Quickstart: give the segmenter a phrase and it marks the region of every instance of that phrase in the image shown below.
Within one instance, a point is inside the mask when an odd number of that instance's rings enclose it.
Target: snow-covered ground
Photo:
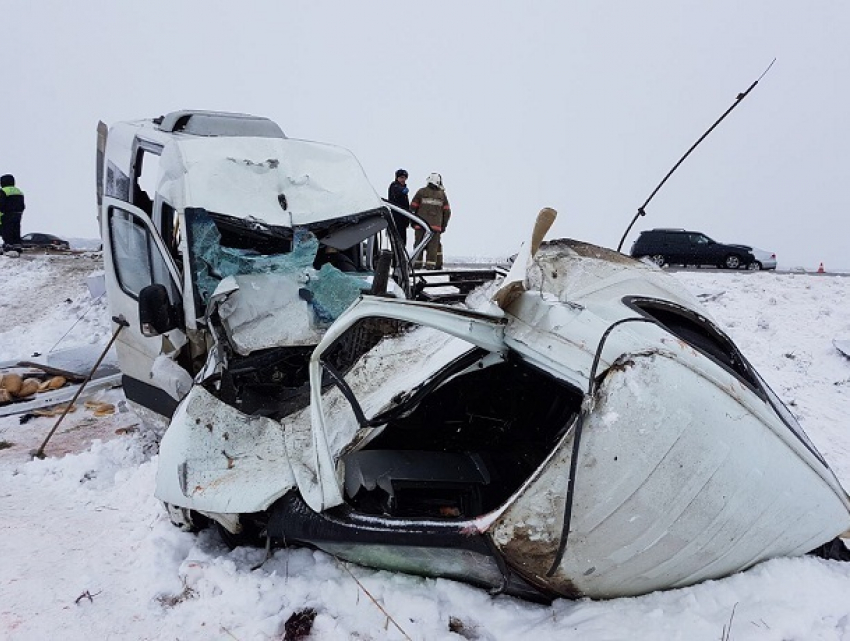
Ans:
[[[242,548],[230,552],[212,530],[194,536],[174,529],[153,494],[156,459],[148,457],[135,429],[139,420],[123,405],[120,389],[100,395],[119,409],[113,416],[97,417],[83,407],[69,415],[46,450],[47,460],[30,460],[28,452],[39,445],[57,418],[35,418],[21,425],[17,416],[0,418],[0,442],[13,445],[0,451],[0,639],[17,641],[51,639],[223,639],[254,640],[295,638],[285,624],[295,612],[316,611],[310,639],[544,639],[850,640],[850,565],[811,558],[771,560],[741,574],[687,588],[610,601],[555,601],[550,607],[488,594],[465,584],[381,572],[340,562],[323,553],[302,549],[281,550],[259,567],[265,553]],[[834,338],[850,337],[848,306],[850,277],[806,274],[679,272],[674,275],[693,291],[792,409],[845,486],[850,488],[850,362],[831,345]],[[83,256],[0,257],[0,362],[58,348],[84,344],[105,345],[111,332],[107,305],[91,299],[84,278],[101,267],[95,257]]]

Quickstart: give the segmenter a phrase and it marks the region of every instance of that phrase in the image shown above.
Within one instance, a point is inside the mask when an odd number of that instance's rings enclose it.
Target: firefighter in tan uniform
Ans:
[[[418,268],[423,268],[423,257],[425,269],[442,269],[443,263],[441,236],[445,231],[451,215],[451,209],[442,182],[440,174],[435,172],[428,176],[427,185],[417,191],[410,205],[410,211],[424,220],[430,227],[433,232],[433,236],[414,266]],[[421,242],[425,234],[425,230],[418,226],[414,225],[416,246]]]

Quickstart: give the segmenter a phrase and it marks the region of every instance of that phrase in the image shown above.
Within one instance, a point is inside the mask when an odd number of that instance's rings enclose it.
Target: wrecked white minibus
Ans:
[[[174,523],[191,530],[213,520],[228,544],[311,545],[344,559],[380,568],[454,579],[530,599],[627,596],[692,584],[742,570],[768,558],[817,552],[830,558],[848,556],[839,536],[850,530],[850,500],[826,462],[780,399],[688,291],[662,270],[609,250],[566,239],[540,244],[555,215],[544,209],[509,273],[473,295],[464,308],[411,300],[410,268],[383,208],[351,155],[334,147],[286,140],[269,120],[185,112],[113,127],[102,150],[102,225],[108,293],[113,313],[130,322],[117,345],[128,400],[169,425],[160,442],[156,488]],[[160,153],[156,187],[149,203],[136,187],[147,153]]]
[[[99,126],[98,159],[98,205],[104,251],[107,291],[112,313],[130,323],[116,341],[126,398],[149,420],[163,427],[203,366],[219,369],[223,397],[247,413],[281,417],[306,400],[306,360],[327,326],[364,291],[405,298],[413,289],[409,259],[389,219],[389,206],[377,196],[354,155],[336,146],[287,138],[276,123],[264,118],[218,112],[178,111],[159,118]],[[218,360],[207,360],[213,345],[229,351]],[[382,259],[385,273],[375,275]]]

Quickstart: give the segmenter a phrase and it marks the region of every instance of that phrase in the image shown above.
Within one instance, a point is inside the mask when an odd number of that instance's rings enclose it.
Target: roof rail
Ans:
[[[169,113],[154,120],[160,130],[169,133],[183,133],[199,136],[230,136],[243,137],[286,138],[285,134],[277,124],[268,118],[239,113],[191,110],[180,110]]]

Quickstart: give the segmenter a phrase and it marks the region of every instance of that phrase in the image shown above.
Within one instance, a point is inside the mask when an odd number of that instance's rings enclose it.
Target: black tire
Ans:
[[[168,513],[170,522],[176,527],[186,532],[196,533],[205,528],[209,525],[209,519],[200,513],[187,509],[164,503],[165,508]]]
[[[754,261],[747,265],[747,269],[751,271],[759,271],[763,269],[763,268],[762,264],[758,261]]]
[[[263,524],[249,515],[241,515],[240,522],[243,531],[235,534],[226,529],[221,523],[215,522],[216,528],[222,540],[228,548],[233,549],[243,546],[248,547],[262,547],[265,541],[263,537],[265,528]]]
[[[735,254],[729,254],[725,258],[721,267],[725,267],[727,269],[739,269],[742,264],[741,260],[739,256]]]
[[[667,262],[665,256],[661,254],[657,254],[650,256],[650,260],[655,263],[659,267],[663,267],[666,262]]]

